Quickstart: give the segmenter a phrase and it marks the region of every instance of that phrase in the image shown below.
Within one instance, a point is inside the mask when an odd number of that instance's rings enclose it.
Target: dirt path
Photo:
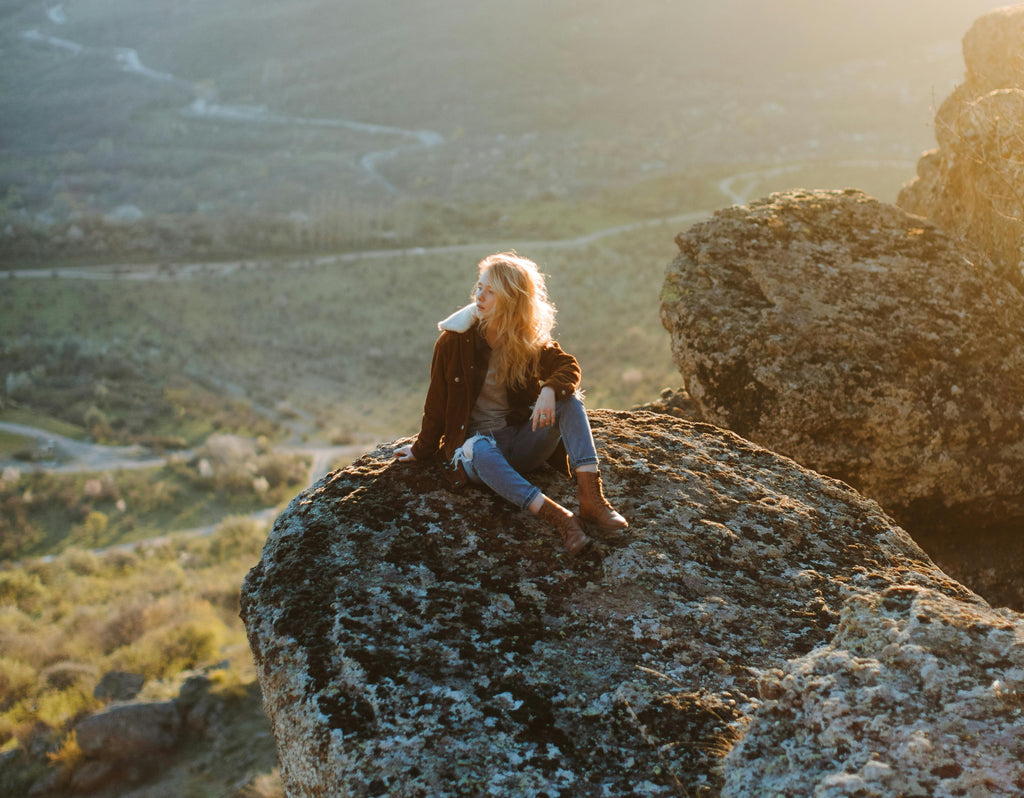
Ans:
[[[159,456],[141,446],[110,446],[80,441],[39,428],[10,422],[0,422],[0,430],[33,439],[46,458],[32,462],[0,459],[0,472],[7,468],[14,468],[20,471],[32,470],[53,473],[76,473],[159,467],[165,464],[171,456],[191,458],[195,450],[176,450],[173,455]],[[277,448],[282,453],[309,456],[310,462],[305,488],[311,486],[329,472],[331,464],[342,458],[355,459],[373,448],[375,444],[358,444],[330,446],[291,443]],[[116,545],[108,548],[119,549],[158,542],[173,536],[205,536],[213,533],[220,525],[219,521],[202,527],[174,530],[145,540]],[[278,512],[276,506],[252,512],[248,517],[261,522],[272,523]],[[94,550],[101,554],[107,548]]]
[[[35,470],[56,473],[76,473],[161,467],[172,457],[190,459],[195,453],[194,449],[176,450],[171,455],[158,455],[140,445],[110,446],[77,440],[36,427],[0,421],[0,430],[33,439],[42,458],[29,462],[12,459],[0,460],[0,468],[13,467],[23,470]],[[330,446],[292,442],[275,448],[280,453],[310,456],[309,485],[328,473],[330,463],[345,457],[355,458],[373,448],[374,444],[357,444]]]
[[[214,275],[221,276],[261,268],[264,264],[252,259],[227,262],[160,263],[119,264],[48,269],[23,269],[6,271],[6,277],[38,279],[162,281],[179,281]],[[476,253],[508,248],[507,242],[480,242],[436,246],[365,250],[334,255],[295,259],[287,263],[290,268],[313,268],[348,263],[362,260],[427,257],[443,254]],[[551,239],[517,242],[518,249],[568,249],[586,246],[611,236],[668,225],[691,224],[708,216],[709,210],[623,224],[564,239]]]
[[[77,440],[43,429],[15,423],[0,422],[0,430],[33,439],[42,458],[30,463],[15,461],[0,463],[4,465],[14,465],[21,468],[43,470],[54,472],[80,472],[146,468],[162,465],[166,459],[139,445],[121,446],[106,446]],[[187,456],[192,455],[190,450],[183,453]]]

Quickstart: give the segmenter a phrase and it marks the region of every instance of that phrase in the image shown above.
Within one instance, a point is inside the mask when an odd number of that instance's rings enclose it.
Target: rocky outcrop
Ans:
[[[1024,516],[1024,296],[994,273],[985,257],[962,246],[928,222],[855,190],[778,193],[758,202],[722,210],[676,237],[681,253],[668,267],[662,295],[662,321],[671,334],[673,355],[701,420],[723,426],[819,471],[838,477],[876,500],[910,529],[931,526],[960,532]]]
[[[1019,679],[1021,618],[1008,611],[994,614],[979,598],[948,578],[878,506],[844,485],[720,429],[652,413],[597,411],[590,415],[601,454],[606,493],[632,521],[633,541],[574,561],[566,557],[551,532],[483,489],[448,494],[433,466],[397,463],[386,445],[297,496],[273,526],[261,559],[243,583],[242,609],[289,796],[635,796],[717,794],[756,754],[743,741],[765,710],[780,718],[788,695],[800,688],[784,675],[820,659],[856,665],[875,655],[873,684],[835,678],[831,701],[849,711],[845,722],[869,728],[883,702],[906,688],[914,670],[933,682],[948,663],[962,664],[976,635],[1003,646],[1007,627],[1018,630],[1016,647],[971,673],[980,680],[994,674],[1013,690]],[[953,761],[1024,779],[1020,737],[999,748],[977,742],[990,730],[1002,735],[1007,717],[993,686],[965,682],[949,689],[977,693],[978,711],[970,719],[972,736],[935,742],[936,755],[904,764],[900,737],[871,736],[859,744],[878,762],[944,794],[944,785],[960,785],[946,768]],[[947,723],[946,691],[918,695],[889,711],[903,723]],[[875,650],[855,634],[860,617],[881,598],[879,624],[891,613],[891,649]],[[966,629],[934,647],[901,633],[899,623],[921,629],[927,623]],[[547,494],[574,506],[572,485],[548,469],[536,477]],[[841,772],[851,760],[839,749],[813,766]],[[739,774],[732,795],[765,795]],[[823,732],[809,714],[800,738]],[[777,750],[765,755],[767,768],[785,764]]]
[[[929,217],[944,228],[974,242],[992,258],[1003,275],[1024,291],[1024,4],[998,9],[978,19],[963,38],[966,78],[941,105],[934,120],[938,148],[923,154],[918,166],[918,177],[903,188],[897,203],[908,211]]]

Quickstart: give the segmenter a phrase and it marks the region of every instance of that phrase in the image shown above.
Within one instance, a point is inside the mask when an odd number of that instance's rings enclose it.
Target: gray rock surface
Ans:
[[[128,701],[135,698],[141,691],[146,679],[140,674],[118,671],[112,671],[103,675],[94,690],[94,697],[107,702],[117,702]]]
[[[181,718],[175,703],[169,702],[143,702],[115,705],[82,720],[74,727],[79,746],[85,756],[108,760],[131,759],[169,750],[176,745],[181,728]]]
[[[857,663],[863,652],[849,619],[882,596],[926,595],[907,622],[945,624],[947,614],[989,618],[989,606],[941,572],[879,507],[846,486],[720,429],[652,413],[591,411],[608,496],[630,519],[636,537],[626,545],[571,562],[545,527],[479,488],[449,494],[433,466],[393,462],[392,447],[382,447],[299,495],[275,522],[260,562],[245,579],[241,605],[288,795],[515,796],[715,795],[731,781],[722,759],[757,723],[763,704],[775,710],[783,696],[772,677],[831,650]],[[967,737],[938,744],[909,767],[922,778],[951,759],[1004,769],[1007,753]],[[905,645],[899,667],[919,670],[963,662],[972,632],[962,639],[951,636],[948,648]],[[875,695],[837,681],[833,696],[867,727],[879,709]],[[904,722],[946,724],[944,694],[934,693],[903,703]],[[972,718],[974,734],[1006,730],[1002,706],[992,702]],[[548,494],[574,507],[573,486],[553,471],[542,471],[537,481]],[[881,735],[863,742],[879,761],[900,769],[903,750]],[[878,672],[879,698],[903,689],[910,677],[896,669]],[[1019,616],[1004,612],[1003,625],[1019,624]],[[750,748],[735,766],[747,768]],[[1019,758],[1012,776],[1024,778]]]
[[[956,601],[925,587],[894,587],[846,602],[832,642],[761,677],[760,693],[767,698],[741,741],[727,758],[724,796],[786,795],[819,796],[1007,796],[1024,794],[1024,622],[1019,614]],[[937,717],[927,708],[944,707]]]
[[[1024,296],[992,271],[986,259],[922,219],[854,190],[777,193],[763,200],[722,210],[676,237],[681,253],[668,267],[662,295],[662,321],[671,334],[673,355],[701,420],[723,426],[821,472],[836,476],[873,498],[909,528],[930,524],[960,530],[1024,517]]]
[[[1024,291],[1024,5],[1014,5],[992,11],[976,20],[963,39],[966,78],[941,105],[934,120],[938,148],[923,154],[918,166],[918,177],[905,186],[898,197],[898,205],[914,213],[927,216],[946,229],[971,240],[991,257],[1003,275]]]

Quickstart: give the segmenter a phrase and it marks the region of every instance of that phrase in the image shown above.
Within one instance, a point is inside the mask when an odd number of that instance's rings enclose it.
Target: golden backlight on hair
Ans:
[[[491,333],[499,343],[492,357],[497,379],[503,384],[510,386],[524,384],[531,378],[538,353],[551,339],[551,333],[555,324],[556,308],[549,300],[543,275],[534,261],[510,251],[491,255],[478,263],[478,273],[482,277],[486,274],[489,285],[496,295],[495,311],[488,318],[480,320],[483,330]]]

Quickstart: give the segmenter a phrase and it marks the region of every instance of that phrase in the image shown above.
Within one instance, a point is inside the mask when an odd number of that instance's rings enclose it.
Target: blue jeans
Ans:
[[[526,509],[542,491],[521,475],[544,464],[555,451],[560,440],[564,444],[572,471],[583,465],[597,465],[598,459],[588,418],[581,398],[575,394],[556,403],[555,410],[556,421],[553,425],[533,430],[529,421],[475,437],[472,443],[472,455],[463,460],[468,478],[475,483],[484,484],[521,509]]]

